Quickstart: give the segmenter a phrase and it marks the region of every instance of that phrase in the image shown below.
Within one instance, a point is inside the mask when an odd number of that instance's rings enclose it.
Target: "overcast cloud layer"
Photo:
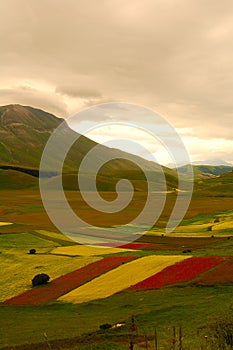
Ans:
[[[0,104],[18,103],[39,107],[64,118],[83,108],[98,103],[112,101],[121,101],[143,105],[153,109],[167,118],[182,135],[193,160],[217,157],[233,163],[232,149],[233,109],[233,2],[229,0],[124,0],[1,0],[0,5],[1,20],[0,25],[1,52],[0,57]]]

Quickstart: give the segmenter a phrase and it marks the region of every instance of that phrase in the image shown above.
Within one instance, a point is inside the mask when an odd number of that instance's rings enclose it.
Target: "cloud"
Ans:
[[[232,116],[233,104],[232,94],[233,88],[233,2],[228,0],[207,0],[203,1],[185,0],[104,0],[100,2],[80,0],[57,1],[53,0],[20,0],[0,1],[1,22],[0,27],[1,53],[0,75],[1,103],[16,103],[31,104],[65,117],[93,104],[108,101],[120,101],[141,104],[155,110],[166,117],[176,128],[191,128],[195,137],[208,140],[232,138],[233,120]],[[26,80],[33,82],[32,87],[40,91],[33,92],[23,88]],[[11,87],[22,85],[20,89]]]
[[[57,93],[63,95],[64,95],[75,98],[75,97],[87,99],[100,99],[102,96],[100,92],[94,89],[88,88],[81,88],[74,85],[69,85],[67,86],[60,86],[55,89],[55,93]]]

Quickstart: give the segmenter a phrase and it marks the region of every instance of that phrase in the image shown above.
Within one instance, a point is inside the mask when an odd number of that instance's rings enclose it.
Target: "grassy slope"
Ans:
[[[0,190],[12,189],[17,190],[36,188],[38,187],[38,182],[36,178],[28,174],[13,170],[0,170]]]

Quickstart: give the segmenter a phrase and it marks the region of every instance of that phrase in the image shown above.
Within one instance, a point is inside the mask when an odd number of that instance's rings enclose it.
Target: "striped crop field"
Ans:
[[[137,259],[121,266],[102,275],[61,297],[58,299],[65,302],[78,303],[86,302],[88,301],[98,299],[105,298],[125,289],[145,279],[169,266],[174,264],[184,259],[184,256],[156,256],[152,255]]]
[[[233,258],[229,257],[226,261],[226,262],[215,268],[217,269],[212,270],[203,276],[200,277],[197,281],[198,284],[205,285],[232,285],[233,283]]]
[[[131,287],[131,289],[138,290],[151,289],[160,288],[164,286],[183,282],[187,282],[192,280],[201,274],[215,267],[220,264],[224,261],[224,257],[213,256],[211,257],[193,257],[177,263],[171,266],[166,267],[165,269],[136,284]]]
[[[115,256],[111,257],[107,257],[98,261],[92,263],[79,269],[60,277],[56,278],[50,283],[42,287],[38,288],[31,289],[19,295],[4,301],[4,304],[24,305],[36,305],[43,304],[56,299],[65,294],[96,277],[122,264],[133,260],[137,258],[132,256]]]
[[[76,256],[81,256],[106,255],[110,254],[123,253],[129,251],[131,251],[131,249],[116,248],[106,247],[98,247],[79,245],[75,245],[71,246],[57,247],[50,252],[55,255]]]

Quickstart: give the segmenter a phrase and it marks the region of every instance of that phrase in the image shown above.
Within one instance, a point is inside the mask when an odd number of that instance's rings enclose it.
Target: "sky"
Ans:
[[[0,105],[15,103],[37,107],[65,118],[92,105],[118,101],[145,106],[155,111],[169,122],[180,135],[193,161],[221,159],[223,161],[233,163],[232,142],[233,116],[233,0],[100,0],[1,0],[0,5],[0,40],[1,44],[0,61]],[[161,163],[167,163],[162,150],[153,146],[149,139],[132,132],[131,139],[142,138]],[[117,127],[113,130],[105,130],[92,136],[98,141],[109,139],[112,134],[120,134]],[[97,121],[106,122],[110,119],[103,115]]]

